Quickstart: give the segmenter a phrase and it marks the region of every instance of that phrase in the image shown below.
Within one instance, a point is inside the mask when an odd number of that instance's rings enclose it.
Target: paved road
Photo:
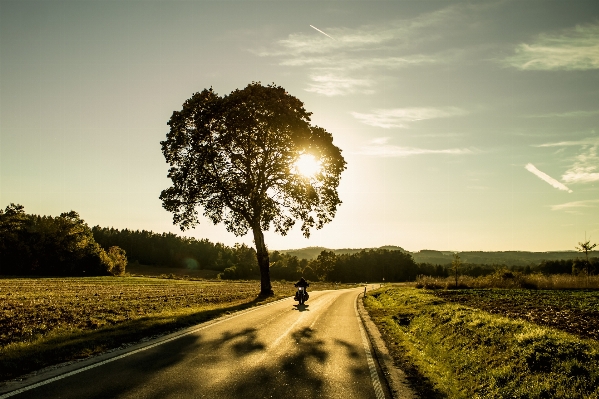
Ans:
[[[155,398],[317,398],[383,398],[376,376],[371,376],[372,361],[368,362],[369,353],[355,307],[355,301],[361,289],[314,292],[303,308],[290,298],[244,312],[222,321],[208,325],[188,335],[35,388],[11,397],[18,398]]]

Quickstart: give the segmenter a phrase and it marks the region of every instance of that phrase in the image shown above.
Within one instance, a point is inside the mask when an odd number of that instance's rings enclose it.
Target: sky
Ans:
[[[237,237],[204,218],[196,229],[180,232],[158,197],[170,184],[160,142],[165,139],[169,117],[194,93],[211,87],[221,96],[255,81],[278,84],[303,102],[314,123],[330,132],[348,163],[338,190],[342,203],[333,221],[304,239],[297,225],[286,237],[267,231],[266,242],[270,250],[323,246],[329,248],[368,248],[395,244],[413,252],[425,249],[464,251],[541,251],[572,250],[583,240],[599,241],[599,2],[593,1],[259,1],[51,1],[0,1],[0,208],[17,202],[29,213],[55,216],[73,209],[91,226],[174,233],[231,245],[238,242],[252,245],[252,235]]]

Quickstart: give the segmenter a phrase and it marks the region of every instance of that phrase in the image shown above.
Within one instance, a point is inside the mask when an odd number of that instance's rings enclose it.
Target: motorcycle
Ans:
[[[308,292],[307,292],[305,287],[297,287],[297,292],[296,292],[294,300],[298,301],[300,306],[301,305],[305,305],[303,304],[308,300],[309,296]]]

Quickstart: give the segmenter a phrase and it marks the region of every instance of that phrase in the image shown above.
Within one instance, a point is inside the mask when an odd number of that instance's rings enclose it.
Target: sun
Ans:
[[[314,156],[310,154],[302,154],[295,163],[296,172],[306,177],[311,177],[320,171],[321,167],[321,163]]]

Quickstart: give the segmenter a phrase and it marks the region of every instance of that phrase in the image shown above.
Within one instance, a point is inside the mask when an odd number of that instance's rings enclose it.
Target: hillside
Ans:
[[[353,248],[331,249],[323,247],[308,247],[300,249],[278,250],[278,252],[290,255],[291,256],[296,256],[300,259],[307,259],[309,260],[316,259],[323,250],[332,251],[336,254],[340,255],[343,254],[352,254],[357,253],[364,250],[378,249],[397,250],[408,253],[408,251],[406,251],[402,248],[397,246],[385,246],[378,248]]]
[[[578,251],[560,251],[538,252],[516,251],[463,251],[458,253],[463,263],[476,264],[519,266],[523,267],[534,264],[537,265],[544,260],[562,260],[580,258],[585,256]],[[323,250],[332,251],[337,254],[353,254],[365,250],[381,249],[396,250],[411,254],[417,263],[426,263],[443,265],[450,264],[453,258],[454,251],[423,250],[416,252],[409,252],[398,246],[384,246],[379,248],[353,248],[331,249],[323,247],[310,247],[299,249],[279,250],[278,252],[296,256],[300,259],[315,259]],[[599,257],[599,251],[593,251],[589,253],[589,257]]]

